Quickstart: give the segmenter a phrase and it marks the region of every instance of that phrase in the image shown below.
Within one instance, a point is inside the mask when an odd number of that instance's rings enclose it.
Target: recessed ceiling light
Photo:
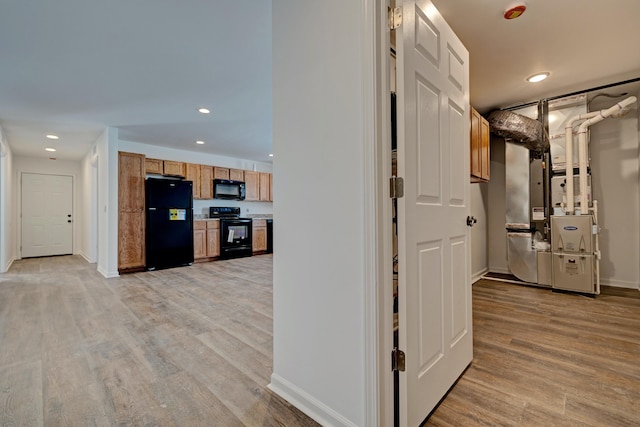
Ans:
[[[54,152],[57,150],[54,148],[45,148],[46,151],[50,152]]]
[[[271,152],[268,156],[270,157],[274,157],[274,156]]]
[[[546,79],[550,74],[549,72],[546,72],[542,73],[538,73],[531,76],[526,79],[529,82],[533,83],[542,81]]]
[[[50,134],[48,134],[47,133],[46,138],[54,140],[58,140],[60,138],[56,135]]]
[[[202,145],[206,143],[205,142],[201,140],[197,140],[196,142],[195,140],[196,144]]]
[[[209,114],[210,112],[210,110],[206,108],[199,108],[197,111],[203,114]]]

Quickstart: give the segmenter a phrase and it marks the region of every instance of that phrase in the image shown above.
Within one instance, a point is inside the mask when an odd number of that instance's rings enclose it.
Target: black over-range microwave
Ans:
[[[232,180],[214,179],[213,182],[213,192],[214,198],[218,199],[233,200],[245,200],[245,182]]]

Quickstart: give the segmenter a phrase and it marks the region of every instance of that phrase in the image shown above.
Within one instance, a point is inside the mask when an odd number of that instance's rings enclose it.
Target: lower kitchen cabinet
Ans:
[[[252,244],[254,253],[258,252],[262,252],[266,251],[267,247],[267,233],[266,220],[262,219],[254,219],[252,225]]]
[[[194,221],[193,229],[194,237],[194,260],[205,258],[207,257],[206,221]]]
[[[220,256],[220,221],[214,221],[210,220],[206,221],[207,249],[207,257],[216,257]]]
[[[199,221],[194,221],[194,260],[205,260],[209,258],[215,258],[220,256],[220,222],[215,220]]]

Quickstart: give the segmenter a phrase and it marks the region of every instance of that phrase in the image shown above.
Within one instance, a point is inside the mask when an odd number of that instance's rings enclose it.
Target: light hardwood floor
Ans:
[[[0,425],[23,426],[39,425],[108,426],[114,425],[207,426],[317,426],[315,422],[265,388],[272,372],[272,260],[269,254],[255,257],[194,265],[189,267],[124,275],[119,278],[105,279],[95,271],[95,267],[77,256],[29,259],[15,262],[9,272],[0,276]]]
[[[555,293],[550,290],[486,280],[481,280],[473,286],[474,357],[471,365],[428,421],[427,425],[458,426],[640,426],[640,291],[604,287],[601,295],[593,298],[571,294]]]
[[[30,259],[15,262],[9,273],[0,275],[0,425],[89,426],[133,425],[192,426],[316,426],[315,422],[266,389],[272,368],[272,257],[266,255],[104,279],[95,270],[95,266],[76,256]],[[474,361],[428,421],[426,425],[459,426],[640,426],[640,291],[605,288],[597,298],[555,293],[549,290],[484,280],[473,286],[474,322]]]

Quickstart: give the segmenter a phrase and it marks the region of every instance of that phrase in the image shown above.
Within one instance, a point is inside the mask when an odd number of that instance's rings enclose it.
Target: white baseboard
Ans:
[[[117,271],[115,272],[108,272],[103,269],[99,266],[98,265],[97,270],[98,272],[106,278],[110,278],[119,277],[119,273]]]
[[[271,375],[271,382],[267,387],[272,391],[289,402],[310,417],[323,426],[327,427],[334,426],[357,427],[354,423],[327,406],[293,384],[274,373]]]
[[[16,259],[17,258],[13,257],[8,260],[6,267],[1,273],[5,273],[8,272],[13,263]]]
[[[612,279],[604,279],[606,280],[601,279],[601,285],[608,286],[623,288],[632,289],[636,289],[640,290],[640,284],[633,282],[627,281],[623,281]]]
[[[481,271],[473,273],[472,276],[472,284],[476,282],[482,278],[482,276],[488,272],[489,272],[489,268],[485,268],[481,270]]]
[[[77,255],[79,255],[83,258],[89,263],[96,263],[96,261],[95,260],[91,260],[85,253],[81,252],[77,253]]]
[[[502,274],[511,274],[511,272],[508,268],[496,267],[492,267],[490,266],[487,272],[497,273]]]

